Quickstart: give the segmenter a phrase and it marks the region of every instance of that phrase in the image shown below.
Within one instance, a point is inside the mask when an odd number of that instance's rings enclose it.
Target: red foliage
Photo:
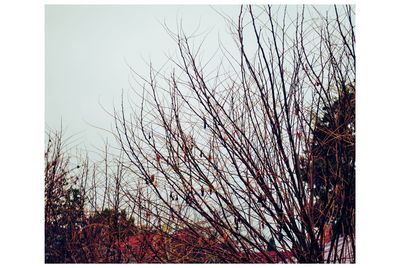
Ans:
[[[145,233],[134,236],[130,236],[123,242],[118,242],[116,247],[120,250],[123,262],[148,263],[160,263],[163,258],[165,258],[165,255],[161,249],[164,241],[164,237],[159,234]]]
[[[120,250],[123,262],[146,263],[162,263],[167,261],[172,263],[181,262],[191,263],[196,262],[204,263],[211,262],[218,262],[222,260],[210,259],[210,256],[216,256],[211,253],[224,252],[224,241],[228,240],[228,236],[225,232],[222,242],[217,240],[211,240],[205,237],[200,236],[189,230],[181,230],[172,234],[152,233],[144,233],[129,237],[123,242],[117,243],[117,248]],[[265,253],[251,253],[245,262],[258,263],[283,263],[277,252],[272,251]],[[291,263],[295,262],[292,252],[279,252],[285,257],[286,262]],[[241,256],[244,257],[245,253],[239,253],[235,261],[236,263]]]
[[[261,252],[253,254],[252,257],[253,259],[254,257],[255,262],[260,263],[284,263],[281,258],[276,251],[268,251],[270,252],[266,252],[265,254]],[[294,257],[292,252],[288,251],[283,251],[279,252],[279,254],[284,257],[287,263],[294,263],[295,261]]]

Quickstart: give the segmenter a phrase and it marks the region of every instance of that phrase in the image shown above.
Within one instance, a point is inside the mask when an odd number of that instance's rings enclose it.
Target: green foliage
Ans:
[[[311,187],[315,199],[314,206],[314,221],[317,226],[322,228],[324,224],[331,223],[333,227],[333,236],[354,233],[355,195],[355,87],[352,83],[340,89],[338,98],[329,106],[322,107],[322,116],[318,118],[313,131],[313,137],[311,148],[306,157],[301,160],[303,178]]]
[[[133,218],[127,216],[126,212],[127,211],[123,209],[119,211],[114,209],[106,208],[104,210],[95,212],[94,215],[90,216],[88,220],[91,223],[98,223],[102,224],[107,225],[110,229],[111,234],[117,239],[123,239],[130,236],[137,234],[137,229],[135,225],[135,222]]]

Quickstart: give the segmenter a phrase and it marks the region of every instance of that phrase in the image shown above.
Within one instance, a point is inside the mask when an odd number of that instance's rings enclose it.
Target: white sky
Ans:
[[[46,5],[45,11],[45,128],[59,130],[62,121],[63,129],[66,129],[65,138],[76,134],[75,145],[84,146],[90,151],[95,147],[102,147],[104,138],[108,137],[110,143],[114,140],[105,132],[97,128],[112,130],[113,119],[103,110],[102,106],[111,112],[114,106],[119,107],[122,89],[128,91],[131,87],[130,71],[129,66],[139,73],[147,77],[149,70],[147,63],[151,61],[156,70],[167,61],[167,55],[174,56],[178,47],[161,24],[165,23],[175,34],[180,23],[187,35],[195,32],[200,35],[194,40],[200,43],[203,37],[208,36],[201,49],[205,60],[211,57],[218,47],[219,37],[230,51],[237,51],[228,31],[227,21],[217,12],[223,13],[228,17],[236,19],[240,11],[240,5],[221,5],[212,7],[208,5],[73,5]],[[295,15],[298,7],[289,6],[288,11]],[[247,49],[256,42],[246,42]],[[324,13],[326,7],[318,6],[319,10]],[[165,70],[170,70],[171,62],[165,66]],[[142,90],[136,86],[135,91]]]
[[[173,54],[176,50],[177,46],[162,26],[164,21],[174,32],[180,19],[186,33],[193,33],[199,25],[199,32],[212,31],[207,40],[215,49],[218,44],[217,33],[227,36],[227,28],[224,19],[208,5],[197,6],[164,6],[158,5],[144,6],[46,6],[45,17],[45,117],[46,127],[53,129],[60,129],[61,117],[63,125],[67,130],[66,136],[77,134],[78,142],[87,146],[101,146],[106,133],[90,125],[110,129],[113,121],[101,107],[102,104],[108,110],[112,109],[113,105],[118,106],[122,88],[126,91],[130,86],[129,82],[130,72],[128,64],[139,73],[147,75],[148,70],[147,62],[151,61],[156,68],[162,66],[166,61],[166,54]],[[239,13],[240,6],[218,6],[217,9],[232,17],[236,17]]]

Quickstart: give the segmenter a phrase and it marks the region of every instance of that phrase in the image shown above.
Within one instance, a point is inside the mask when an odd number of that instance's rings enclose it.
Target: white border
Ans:
[[[44,4],[187,4],[187,1],[77,1],[37,1],[28,0],[2,2],[0,9],[1,61],[0,77],[1,89],[0,107],[1,121],[0,139],[1,159],[1,221],[1,262],[3,267],[18,266],[22,264],[38,266],[44,265],[43,199],[42,163],[44,124]],[[385,267],[397,262],[398,252],[399,230],[397,217],[400,175],[398,169],[400,157],[398,130],[399,106],[398,66],[399,60],[398,24],[399,10],[385,0],[370,4],[363,1],[340,1],[340,3],[356,3],[357,58],[357,236],[357,262],[356,266],[374,264]],[[191,1],[191,4],[216,4],[265,3],[265,1],[216,1]],[[304,1],[313,4],[329,4],[331,1]],[[288,4],[299,4],[299,1],[284,1]],[[267,1],[272,4],[283,3],[280,1]]]

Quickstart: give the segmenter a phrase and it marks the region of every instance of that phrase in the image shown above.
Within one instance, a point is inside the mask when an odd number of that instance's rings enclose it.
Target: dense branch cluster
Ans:
[[[222,59],[216,68],[210,70],[192,44],[193,38],[182,33],[171,34],[178,46],[178,57],[171,59],[175,67],[170,73],[162,75],[151,67],[148,79],[137,74],[137,79],[142,88],[141,102],[138,106],[124,98],[119,109],[114,111],[115,135],[122,153],[110,160],[106,149],[102,168],[98,165],[81,164],[77,182],[62,176],[68,165],[60,147],[46,161],[46,240],[46,251],[50,262],[308,262],[355,262],[355,54],[354,9],[349,6],[332,7],[327,14],[319,14],[316,8],[303,7],[294,13],[283,8],[250,6],[241,8],[237,19],[228,19],[237,48],[234,52],[220,44]],[[74,247],[75,251],[63,252],[55,248],[58,231],[54,227],[65,229],[60,233],[77,233],[62,238],[63,248]],[[73,196],[61,202],[64,196]]]

